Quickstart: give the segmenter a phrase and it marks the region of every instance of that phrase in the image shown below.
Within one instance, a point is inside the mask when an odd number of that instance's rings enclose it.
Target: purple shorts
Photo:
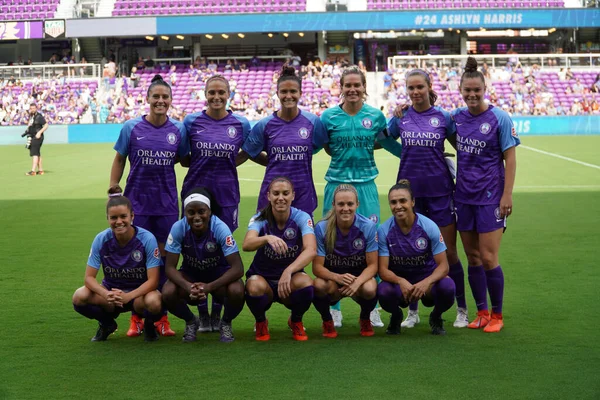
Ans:
[[[221,215],[217,215],[219,219],[220,219],[228,226],[232,233],[238,228],[238,206],[222,207]]]
[[[276,302],[283,304],[280,297],[279,298],[278,289],[279,279],[269,279],[263,276],[273,293],[273,297],[271,301]],[[248,270],[246,274],[247,279],[254,275],[257,275],[262,276],[262,275],[254,273],[250,270]],[[302,269],[301,271],[295,272],[292,276],[298,273],[305,273]]]
[[[207,271],[195,271],[187,269],[180,268],[179,272],[180,272],[187,281],[192,283],[197,282],[209,283],[214,281],[222,276],[225,272],[231,268],[229,265],[227,268],[220,268],[214,269]]]
[[[167,238],[174,223],[178,221],[178,215],[155,216],[145,215],[139,215],[137,213],[134,217],[134,225],[141,227],[151,232],[155,237],[158,243],[166,243]]]
[[[414,211],[426,216],[435,222],[438,227],[444,227],[456,222],[456,219],[453,201],[453,196],[451,195],[436,197],[417,197],[415,200],[415,204]]]
[[[496,230],[506,228],[506,217],[501,217],[499,205],[474,205],[456,202],[457,230],[459,231],[475,231],[478,233],[486,233],[496,231]]]

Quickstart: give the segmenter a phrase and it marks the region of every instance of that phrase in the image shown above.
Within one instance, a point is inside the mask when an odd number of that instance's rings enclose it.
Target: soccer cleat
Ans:
[[[342,327],[342,322],[343,318],[342,313],[340,310],[332,309],[330,309],[330,312],[334,322],[334,327],[338,328]]]
[[[43,175],[46,173],[42,170],[39,170],[37,173],[37,175]]]
[[[230,343],[228,342],[233,342],[235,340],[233,334],[232,328],[232,324],[221,321],[220,324],[219,328],[220,336],[220,341],[223,342]]]
[[[429,317],[429,324],[431,328],[431,333],[434,335],[442,335],[440,336],[446,335],[446,332],[443,326],[443,324],[444,320],[439,315],[437,318],[433,316],[433,312]]]
[[[502,331],[503,325],[503,317],[501,313],[494,313],[492,312],[491,318],[489,322],[486,327],[482,330],[487,333],[493,333],[500,332],[501,329]]]
[[[210,321],[211,328],[212,332],[220,332],[220,327],[221,319],[220,315],[212,315]]]
[[[157,329],[153,329],[156,324],[150,325],[150,321],[147,317],[144,322],[144,341],[149,342],[157,341],[159,338],[159,332],[157,332]]]
[[[380,328],[380,327],[384,327],[384,324],[381,319],[379,309],[376,308],[370,312],[370,321],[372,326]]]
[[[403,316],[402,310],[399,310],[399,314],[392,314],[390,318],[390,321],[386,330],[386,334],[393,335],[397,335],[401,334],[401,324]]]
[[[198,332],[205,333],[210,332],[212,331],[211,322],[209,314],[200,314],[199,317],[199,321]]]
[[[136,337],[140,336],[144,329],[143,330],[144,325],[144,321],[140,316],[136,314],[132,314],[130,320],[130,325],[128,330],[126,334],[129,337]]]
[[[117,325],[116,321],[112,320],[111,321],[110,323],[105,325],[99,322],[98,327],[98,329],[95,335],[91,340],[93,342],[102,341],[106,341],[109,335],[113,333],[117,330]]]
[[[482,310],[478,311],[476,319],[472,322],[468,324],[468,328],[473,329],[478,329],[486,327],[490,321],[489,311],[487,310]]]
[[[159,321],[155,322],[154,325],[156,329],[161,336],[174,336],[177,334],[171,329],[169,319],[168,321],[168,317],[166,314],[161,317]]]
[[[36,172],[34,171],[30,171],[24,174],[27,176],[35,176],[36,174]]]
[[[410,310],[410,308],[407,316],[405,320],[401,323],[401,327],[409,328],[413,328],[415,325],[420,323],[420,319],[417,310]]]
[[[364,337],[369,337],[374,335],[375,333],[371,322],[370,319],[361,319],[359,320],[360,328],[360,335]]]
[[[270,336],[268,328],[268,320],[267,320],[260,322],[256,322],[255,326],[256,330],[256,340],[259,341],[266,341],[270,340]]]
[[[461,307],[457,308],[457,314],[456,319],[452,325],[456,328],[463,328],[467,327],[469,323],[468,320],[468,313],[466,308],[459,308]]]
[[[199,323],[199,319],[195,316],[194,319],[190,324],[186,323],[185,329],[183,335],[182,342],[187,343],[196,341],[196,333],[198,329]]]
[[[288,325],[292,331],[294,340],[300,341],[304,341],[308,340],[308,336],[306,334],[302,321],[298,322],[292,322],[290,318],[288,321]]]
[[[323,332],[322,336],[328,338],[335,338],[339,335],[338,334],[335,328],[333,320],[328,320],[330,321],[323,321],[322,326]]]

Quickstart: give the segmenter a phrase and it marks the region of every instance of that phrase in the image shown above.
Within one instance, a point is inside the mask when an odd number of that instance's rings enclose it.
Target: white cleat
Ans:
[[[370,316],[371,325],[374,327],[378,327],[379,328],[384,327],[384,323],[382,322],[380,314],[379,309],[375,308],[375,309],[371,311]]]
[[[401,323],[401,327],[408,328],[412,328],[417,324],[420,322],[420,317],[419,319],[418,311],[409,310],[408,314],[405,320]]]
[[[332,318],[334,322],[334,327],[338,328],[341,327],[342,327],[342,322],[343,318],[342,313],[340,310],[332,309],[330,309],[330,311]]]
[[[468,313],[466,308],[457,308],[457,314],[455,322],[454,321],[453,326],[456,328],[463,328],[467,327],[469,323],[468,318]]]

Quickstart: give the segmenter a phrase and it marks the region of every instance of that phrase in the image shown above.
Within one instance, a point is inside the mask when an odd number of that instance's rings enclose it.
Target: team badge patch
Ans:
[[[167,244],[172,245],[174,241],[173,237],[170,233],[167,239]]]
[[[287,239],[294,239],[296,236],[296,230],[292,228],[287,228],[284,233],[284,237]]]
[[[235,127],[233,126],[231,126],[227,128],[227,133],[228,137],[232,138],[232,139],[236,137],[237,135],[237,131]]]
[[[517,132],[515,127],[513,126],[511,130],[511,136],[517,138],[519,138],[519,136]]]
[[[439,239],[440,243],[444,243],[444,240],[442,235],[440,232]]]
[[[255,221],[255,216],[254,216],[249,220],[248,227],[250,227]]]
[[[438,127],[440,124],[440,122],[438,118],[436,117],[434,117],[429,120],[429,124],[433,127]]]
[[[366,118],[364,118],[361,123],[364,128],[369,129],[371,128],[373,123],[372,122],[370,119]]]
[[[378,223],[378,216],[376,214],[372,214],[369,218],[369,220],[370,220],[375,223]]]
[[[303,127],[299,129],[298,133],[301,139],[307,139],[309,137],[309,133],[307,128]]]
[[[485,135],[489,133],[491,129],[491,127],[489,123],[484,123],[482,124],[481,124],[479,129],[481,133]]]
[[[213,252],[215,251],[217,247],[215,242],[209,241],[205,244],[205,250],[208,252]]]
[[[376,233],[375,236],[375,242],[378,243],[378,233]]]
[[[422,250],[426,249],[427,247],[427,241],[425,238],[421,237],[419,237],[415,242],[417,249]]]
[[[356,250],[362,250],[364,247],[364,241],[360,238],[358,238],[354,240],[352,244],[353,246]]]
[[[496,218],[497,219],[501,219],[501,215],[500,208],[498,207],[494,210],[494,214]]]
[[[173,145],[176,144],[177,140],[177,135],[174,133],[169,133],[167,136],[167,140],[169,144]]]
[[[154,249],[153,256],[154,258],[159,259],[161,258],[161,256],[159,248],[158,247]]]
[[[143,257],[141,252],[138,250],[136,250],[131,253],[131,257],[134,261],[139,262],[141,261]]]
[[[227,236],[225,241],[227,246],[229,247],[233,247],[235,245],[235,241],[232,235],[228,235],[230,236]]]
[[[308,219],[307,224],[310,228],[314,228],[314,225],[312,219]]]

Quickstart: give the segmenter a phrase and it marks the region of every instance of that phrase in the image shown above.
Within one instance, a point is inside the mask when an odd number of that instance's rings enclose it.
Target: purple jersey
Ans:
[[[338,228],[334,248],[332,253],[327,252],[326,237],[327,221],[323,220],[318,223],[315,228],[315,233],[317,244],[317,255],[325,258],[324,265],[328,270],[339,274],[350,273],[356,276],[360,275],[367,265],[366,260],[366,253],[376,251],[378,251],[377,234],[377,225],[369,219],[356,213],[354,222],[347,235],[344,236]]]
[[[248,228],[249,231],[252,230],[259,232],[259,236],[274,235],[284,240],[288,247],[288,251],[282,255],[276,253],[269,244],[258,249],[248,272],[247,276],[257,274],[269,280],[278,280],[285,269],[299,256],[303,249],[303,236],[310,234],[314,235],[314,228],[312,218],[305,212],[292,207],[289,218],[282,230],[275,226],[271,226],[267,220],[256,220],[258,214],[251,218]]]
[[[187,151],[191,151],[191,163],[187,174],[184,180],[182,190],[182,199],[190,191],[196,187],[201,186],[208,188],[219,205],[223,207],[236,206],[240,203],[240,195],[238,178],[235,159],[250,130],[250,125],[247,119],[229,111],[227,116],[220,120],[213,119],[205,111],[189,115],[185,118],[184,123],[189,139],[186,143]]]
[[[166,243],[165,250],[171,253],[178,254],[182,254],[183,260],[180,271],[192,279],[202,275],[207,272],[211,273],[216,271],[220,275],[230,268],[227,262],[226,257],[239,251],[231,232],[225,223],[221,221],[218,217],[213,215],[210,221],[210,229],[201,237],[197,237],[191,230],[186,218],[181,219],[174,224],[172,228]]]
[[[416,279],[420,280],[430,275],[437,267],[434,256],[446,250],[440,230],[432,220],[416,212],[416,217],[412,229],[408,234],[404,234],[396,222],[393,216],[383,223],[378,229],[379,251],[379,257],[389,257],[389,270],[399,276],[411,281]]]
[[[409,179],[415,197],[437,197],[451,194],[454,188],[454,183],[444,157],[444,140],[456,133],[455,125],[451,118],[449,113],[439,107],[432,107],[421,113],[410,107],[401,118],[392,118],[389,123],[388,130],[394,138],[401,138],[402,144],[401,160],[397,180],[404,179]]]
[[[131,200],[134,213],[141,215],[178,215],[178,203],[176,177],[174,166],[176,159],[187,154],[186,149],[187,138],[185,129],[182,123],[170,118],[161,127],[156,127],[150,123],[143,117],[139,117],[124,123],[114,148],[120,155],[129,157],[130,165],[130,170],[125,188],[124,195]]]
[[[503,152],[521,143],[512,121],[507,113],[489,104],[486,111],[474,117],[465,107],[454,110],[452,114],[457,130],[457,160],[458,170],[455,195],[455,201],[475,205],[489,205],[498,204],[504,192],[504,182],[505,172]]]
[[[106,288],[116,288],[125,291],[130,291],[137,288],[147,281],[147,270],[162,265],[156,238],[147,230],[134,226],[135,235],[123,248],[117,241],[111,229],[108,228],[97,235],[93,241],[87,265],[96,269],[102,268],[104,276],[102,283]]]
[[[295,200],[291,205],[311,215],[317,207],[317,196],[313,181],[312,168],[312,154],[324,146],[328,141],[327,133],[318,117],[311,113],[300,111],[297,117],[288,122],[277,117],[277,113],[262,119],[253,128],[242,148],[253,158],[259,155],[261,151],[266,151],[268,156],[268,163],[259,196],[257,210],[261,210],[268,204],[267,193],[268,186],[274,177],[286,176],[293,182],[295,193]]]

